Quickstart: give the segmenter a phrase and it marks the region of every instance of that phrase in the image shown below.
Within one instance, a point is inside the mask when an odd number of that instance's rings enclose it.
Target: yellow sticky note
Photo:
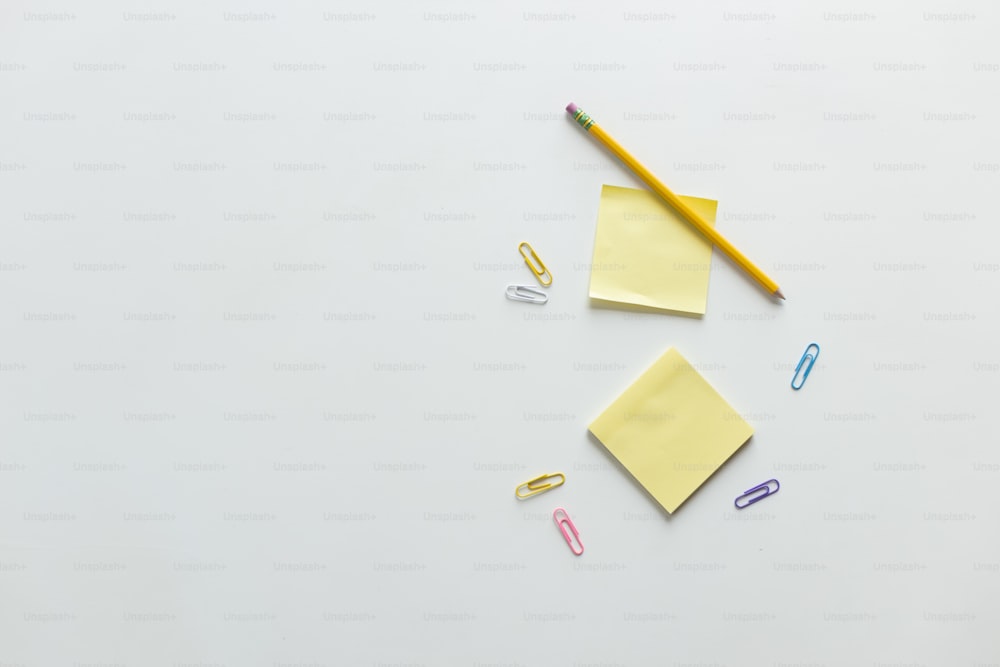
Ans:
[[[650,191],[603,185],[600,201],[589,292],[591,298],[696,314],[705,314],[712,250],[712,245],[659,196]],[[713,200],[681,196],[683,200],[714,227],[717,203]]]
[[[652,496],[667,512],[673,512],[684,502],[730,457],[753,435],[753,429],[676,349],[670,348],[590,425],[589,430]]]

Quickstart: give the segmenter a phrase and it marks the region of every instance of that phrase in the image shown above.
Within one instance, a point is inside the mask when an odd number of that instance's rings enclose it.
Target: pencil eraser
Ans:
[[[566,111],[571,114],[575,114],[578,110],[578,108],[576,104],[571,102],[566,108]]]

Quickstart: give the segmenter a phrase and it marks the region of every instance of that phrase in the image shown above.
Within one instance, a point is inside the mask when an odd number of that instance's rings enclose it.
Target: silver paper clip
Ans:
[[[815,363],[820,352],[820,347],[815,343],[810,343],[797,365],[791,383],[792,390],[799,390],[803,386]],[[805,368],[797,385],[795,380],[799,379],[799,373],[805,363]]]
[[[543,290],[531,286],[523,285],[508,285],[506,289],[506,294],[507,298],[512,300],[540,304],[545,304],[549,298]]]
[[[775,479],[771,479],[766,482],[747,490],[743,494],[735,499],[734,503],[737,509],[742,509],[776,492],[780,489],[780,483]],[[763,490],[764,494],[754,495]],[[741,505],[740,500],[748,499]],[[773,492],[771,489],[772,482],[774,486]]]

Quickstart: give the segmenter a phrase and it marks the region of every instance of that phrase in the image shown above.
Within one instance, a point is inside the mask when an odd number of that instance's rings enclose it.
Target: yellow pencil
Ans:
[[[582,127],[594,136],[652,189],[675,209],[696,229],[752,277],[770,294],[785,299],[777,283],[755,265],[713,227],[707,223],[630,154],[598,125],[593,119],[571,102],[566,109]]]

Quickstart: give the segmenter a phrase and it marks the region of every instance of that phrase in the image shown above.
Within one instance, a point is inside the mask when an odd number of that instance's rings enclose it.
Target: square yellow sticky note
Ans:
[[[673,512],[684,502],[730,457],[752,436],[753,430],[677,350],[670,348],[590,425],[589,430],[653,497],[667,512]]]
[[[705,314],[712,250],[712,245],[659,196],[650,191],[603,185],[600,201],[589,292],[591,298],[696,314]],[[681,196],[683,200],[714,227],[717,203],[713,200]]]

